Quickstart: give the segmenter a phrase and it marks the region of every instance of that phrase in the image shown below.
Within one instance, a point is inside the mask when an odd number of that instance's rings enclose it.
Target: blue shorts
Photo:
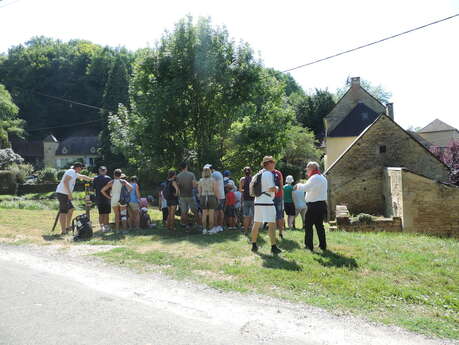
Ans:
[[[273,199],[273,200],[276,211],[276,220],[280,220],[284,218],[283,202],[283,198],[277,198],[277,197]]]
[[[244,217],[253,217],[254,215],[254,201],[252,200],[243,200],[242,203],[242,213]]]
[[[216,210],[219,211],[224,211],[224,210],[226,199],[219,199],[218,201],[218,205]]]

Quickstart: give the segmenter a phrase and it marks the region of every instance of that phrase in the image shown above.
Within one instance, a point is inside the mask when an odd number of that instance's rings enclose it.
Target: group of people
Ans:
[[[221,231],[226,227],[232,229],[242,226],[246,234],[251,230],[252,252],[258,252],[257,240],[259,231],[262,226],[267,226],[273,255],[282,252],[277,245],[276,228],[280,238],[284,239],[284,210],[287,217],[288,228],[295,228],[295,218],[300,214],[305,228],[305,247],[313,252],[313,227],[315,225],[319,240],[319,247],[325,251],[327,247],[323,222],[327,213],[327,180],[320,172],[319,163],[309,162],[306,168],[307,182],[294,185],[294,178],[289,175],[284,181],[282,173],[275,168],[276,161],[270,156],[265,156],[261,163],[261,170],[254,174],[249,166],[243,169],[244,176],[236,183],[231,177],[231,172],[226,170],[222,173],[218,171],[210,164],[204,165],[199,181],[185,162],[181,164],[179,174],[174,170],[169,170],[166,181],[162,183],[158,198],[158,205],[163,214],[164,225],[170,230],[175,230],[175,215],[179,207],[181,225],[189,230],[195,223],[202,228],[202,234],[214,234]],[[128,181],[120,169],[115,169],[113,179],[108,176],[106,167],[100,167],[98,176],[94,178],[79,174],[84,165],[76,163],[66,171],[56,191],[58,196],[62,234],[69,230],[73,210],[72,199],[72,192],[77,178],[94,182],[100,224],[102,231],[109,231],[109,215],[113,209],[115,217],[115,227],[118,231],[120,226],[136,228],[139,226],[139,203],[141,198],[139,185],[135,176],[131,177]],[[260,181],[260,195],[254,194],[252,188],[256,178]]]
[[[98,209],[100,229],[104,232],[110,231],[109,220],[110,213],[113,209],[115,224],[115,228],[118,232],[121,224],[124,229],[131,228],[138,228],[140,221],[140,201],[141,197],[139,185],[136,176],[129,177],[129,183],[120,169],[115,169],[113,175],[113,179],[107,175],[107,169],[104,165],[99,168],[99,175],[93,178],[80,174],[81,170],[85,167],[82,163],[76,162],[64,174],[56,190],[57,197],[59,202],[59,216],[61,227],[61,233],[65,234],[71,230],[71,222],[74,209],[72,202],[72,194],[77,179],[80,179],[93,182],[93,186],[95,191],[95,201]]]

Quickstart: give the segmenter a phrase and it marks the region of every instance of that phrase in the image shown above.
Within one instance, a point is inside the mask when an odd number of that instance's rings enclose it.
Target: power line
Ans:
[[[70,127],[84,125],[89,124],[102,122],[104,120],[102,119],[98,119],[100,120],[96,120],[83,122],[76,123],[63,125],[51,127],[38,128],[34,129],[27,130],[27,132],[38,131],[54,129],[59,128]]]
[[[459,13],[421,26],[390,36],[369,43],[353,48],[316,60],[310,62],[302,65],[300,65],[280,72],[284,73],[299,69],[308,66],[327,60],[349,53],[354,51],[368,47],[373,45],[378,44],[391,39],[428,27],[454,18],[459,16]]]
[[[325,61],[346,54],[368,47],[374,45],[381,43],[388,40],[396,38],[421,29],[452,19],[459,16],[459,13],[458,13],[451,16],[434,21],[427,24],[410,29],[403,32],[386,37],[366,44],[343,51],[314,61],[281,71],[281,73],[285,73],[302,68]],[[56,96],[48,95],[40,92],[34,91],[30,91],[42,96],[58,100],[69,103],[74,104],[93,109],[105,111],[110,111],[103,108],[87,104],[80,102],[73,101],[68,99]],[[97,120],[95,121],[83,122],[70,125],[57,126],[53,127],[37,129],[32,129],[28,131],[35,131],[67,127],[82,125],[86,124],[99,122],[104,120]],[[8,3],[6,6],[12,3]]]
[[[0,8],[3,8],[13,4],[20,1],[21,0],[14,0],[10,2],[2,5],[0,3]]]

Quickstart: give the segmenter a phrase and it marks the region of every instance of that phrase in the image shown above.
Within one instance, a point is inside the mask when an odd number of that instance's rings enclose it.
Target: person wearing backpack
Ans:
[[[169,230],[175,230],[175,214],[177,206],[179,202],[178,198],[179,196],[179,188],[176,181],[176,170],[171,170],[168,172],[166,184],[164,190],[164,196],[166,200],[168,207],[168,216],[166,226]]]
[[[276,186],[273,172],[275,165],[275,161],[272,156],[265,156],[263,159],[261,164],[263,168],[258,174],[253,177],[250,186],[251,194],[255,196],[254,205],[254,223],[252,229],[252,252],[258,252],[258,247],[256,243],[260,227],[264,222],[268,223],[268,229],[271,245],[271,252],[275,255],[282,252],[277,246],[276,231],[275,233],[276,223],[276,209],[273,201],[275,194],[278,190],[279,187]]]
[[[132,186],[126,181],[122,177],[122,173],[121,169],[115,169],[114,174],[114,179],[109,182],[102,188],[101,193],[103,195],[110,200],[111,206],[114,212],[115,218],[115,223],[116,231],[119,231],[120,224],[121,218],[121,209],[123,204],[128,205],[123,194],[122,196],[122,190],[124,186],[129,193],[132,189]],[[106,193],[110,190],[110,195]]]
[[[140,190],[137,177],[133,175],[130,179],[130,182],[133,188],[130,193],[130,198],[128,206],[128,220],[130,228],[134,229],[139,228],[140,224],[140,201],[141,197]]]
[[[240,179],[239,190],[242,194],[242,206],[243,224],[244,232],[247,234],[251,225],[252,225],[254,213],[254,197],[250,195],[250,183],[252,179],[252,169],[247,166],[243,170],[245,176]]]

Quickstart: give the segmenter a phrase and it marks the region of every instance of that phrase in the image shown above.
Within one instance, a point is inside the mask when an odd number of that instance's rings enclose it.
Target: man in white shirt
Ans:
[[[275,234],[276,224],[276,211],[273,200],[278,188],[275,184],[273,171],[275,166],[275,162],[272,156],[265,156],[262,162],[263,170],[261,178],[261,195],[255,197],[254,204],[254,223],[252,229],[252,252],[258,252],[258,247],[256,243],[260,226],[264,223],[268,223],[268,229],[271,245],[271,252],[274,254],[278,254],[282,252],[277,246],[276,233]]]
[[[324,227],[323,222],[327,214],[327,206],[326,202],[327,198],[327,180],[320,172],[320,165],[316,162],[308,162],[306,169],[308,179],[305,184],[298,184],[293,188],[306,192],[306,196],[307,210],[305,218],[305,243],[306,249],[313,251],[313,225],[315,225],[319,241],[319,246],[322,250],[326,250],[327,247]]]
[[[72,194],[77,178],[82,179],[88,181],[92,181],[93,179],[87,176],[78,173],[84,168],[83,164],[79,162],[75,162],[72,167],[65,172],[56,190],[57,196],[59,203],[59,217],[61,228],[62,234],[65,234],[70,228],[71,221],[73,213],[74,207],[72,203]]]

